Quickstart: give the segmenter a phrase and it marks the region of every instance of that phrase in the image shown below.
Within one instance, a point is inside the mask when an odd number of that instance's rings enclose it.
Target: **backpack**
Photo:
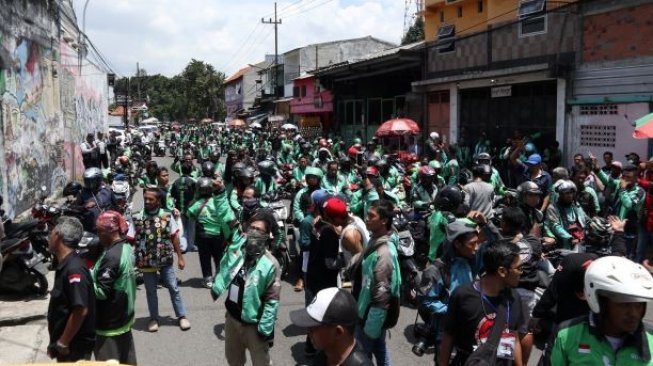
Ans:
[[[195,189],[196,185],[194,180],[191,177],[183,176],[175,181],[172,186],[170,192],[175,201],[175,207],[181,211],[185,213],[185,209],[189,207],[191,203],[195,196]]]

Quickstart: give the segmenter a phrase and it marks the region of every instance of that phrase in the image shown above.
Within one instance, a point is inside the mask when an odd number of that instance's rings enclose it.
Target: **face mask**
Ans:
[[[248,259],[255,259],[261,256],[265,252],[269,238],[270,238],[268,234],[262,233],[259,231],[249,229],[246,234],[247,240],[245,247],[245,254]]]

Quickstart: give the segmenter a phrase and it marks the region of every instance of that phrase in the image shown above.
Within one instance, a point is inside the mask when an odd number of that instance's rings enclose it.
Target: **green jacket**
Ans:
[[[395,246],[389,243],[388,235],[371,239],[362,259],[360,285],[360,291],[357,295],[357,311],[359,320],[363,323],[363,331],[369,338],[378,339],[382,334],[383,330],[387,329],[386,320],[389,311],[398,311],[401,282],[401,276],[399,271],[398,254]]]
[[[293,179],[298,183],[300,183],[304,180],[305,172],[305,167],[303,171],[299,166],[298,166],[293,169],[292,174]]]
[[[246,277],[244,289],[242,296],[242,305],[241,319],[244,323],[257,324],[258,332],[267,336],[273,333],[278,310],[281,286],[280,281],[281,271],[278,262],[267,250],[264,255],[258,259],[254,265],[246,269]],[[244,264],[244,246],[246,242],[244,235],[238,234],[233,242],[229,246],[220,263],[220,271],[213,283],[212,291],[218,296],[226,291]]]
[[[193,202],[187,211],[186,216],[197,221],[201,226],[206,234],[209,236],[218,236],[222,233],[223,217],[219,216],[215,215],[219,211],[219,207],[215,207],[217,201],[213,198],[200,198]]]
[[[429,206],[435,199],[438,193],[438,189],[434,183],[432,189],[434,190],[430,194],[422,184],[417,184],[412,187],[411,195],[411,199],[413,206],[417,209],[421,209]]]
[[[270,179],[269,185],[266,185],[266,184],[260,176],[259,178],[257,178],[254,184],[254,187],[257,193],[261,196],[278,189],[278,186],[274,178]]]
[[[124,240],[110,245],[100,256],[91,270],[97,309],[96,330],[97,334],[108,337],[121,335],[130,331],[134,321],[134,307],[136,295],[136,286],[134,266],[134,251],[132,246]]]
[[[357,216],[361,217],[365,220],[367,217],[367,213],[368,209],[372,202],[379,200],[379,196],[376,190],[372,189],[367,191],[364,187],[356,192],[352,196],[352,200],[350,206],[350,211]]]
[[[557,366],[576,365],[601,365],[622,366],[653,365],[651,354],[653,346],[653,332],[647,324],[642,324],[639,330],[625,338],[623,346],[618,351],[614,351],[611,345],[595,324],[593,315],[573,319],[562,323],[555,339],[550,356],[550,361],[544,364]]]
[[[445,165],[443,171],[443,175],[448,185],[453,185],[457,184],[460,171],[460,167],[457,159],[455,157],[448,161]]]
[[[335,182],[329,179],[326,175],[322,178],[321,183],[321,188],[327,192],[332,195],[337,195],[343,193],[347,190],[347,185],[345,180],[339,173]]]
[[[581,229],[585,228],[589,219],[588,217],[580,206],[574,202],[571,206],[566,208],[558,205],[559,204],[550,204],[546,210],[545,227],[552,232],[558,242],[558,248],[571,249],[571,241],[574,237],[568,232],[570,225],[579,224]]]
[[[445,241],[446,237],[446,228],[449,222],[446,216],[441,212],[441,211],[437,210],[432,212],[428,219],[429,235],[429,249],[428,258],[431,262],[435,261],[437,252],[441,244]]]

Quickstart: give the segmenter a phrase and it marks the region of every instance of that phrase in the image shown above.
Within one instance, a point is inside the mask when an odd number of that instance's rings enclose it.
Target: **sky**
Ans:
[[[135,75],[137,62],[151,75],[159,73],[168,76],[178,75],[192,58],[208,62],[228,76],[249,63],[253,64],[263,61],[265,54],[274,54],[274,25],[261,24],[261,18],[269,19],[274,13],[274,0],[89,0],[85,21],[86,34],[108,61],[119,76]],[[402,36],[405,4],[405,0],[278,0],[278,10],[282,23],[279,27],[279,53],[314,43],[361,37],[370,35],[383,40],[398,44]],[[85,0],[73,0],[80,27],[83,22],[83,9]]]

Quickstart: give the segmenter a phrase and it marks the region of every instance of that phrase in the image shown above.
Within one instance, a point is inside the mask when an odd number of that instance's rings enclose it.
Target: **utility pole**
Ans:
[[[262,18],[261,21],[264,24],[274,24],[275,40],[275,59],[273,67],[273,86],[274,90],[273,95],[277,98],[277,86],[278,82],[277,78],[278,74],[277,72],[278,58],[278,25],[282,24],[282,20],[277,18],[277,4],[275,1],[274,6],[275,9],[274,14],[274,22],[271,18],[267,21]]]
[[[140,83],[141,85],[140,75],[140,71],[139,62],[137,62],[137,75],[136,73],[137,81],[137,94],[139,102],[140,102],[141,98]]]

